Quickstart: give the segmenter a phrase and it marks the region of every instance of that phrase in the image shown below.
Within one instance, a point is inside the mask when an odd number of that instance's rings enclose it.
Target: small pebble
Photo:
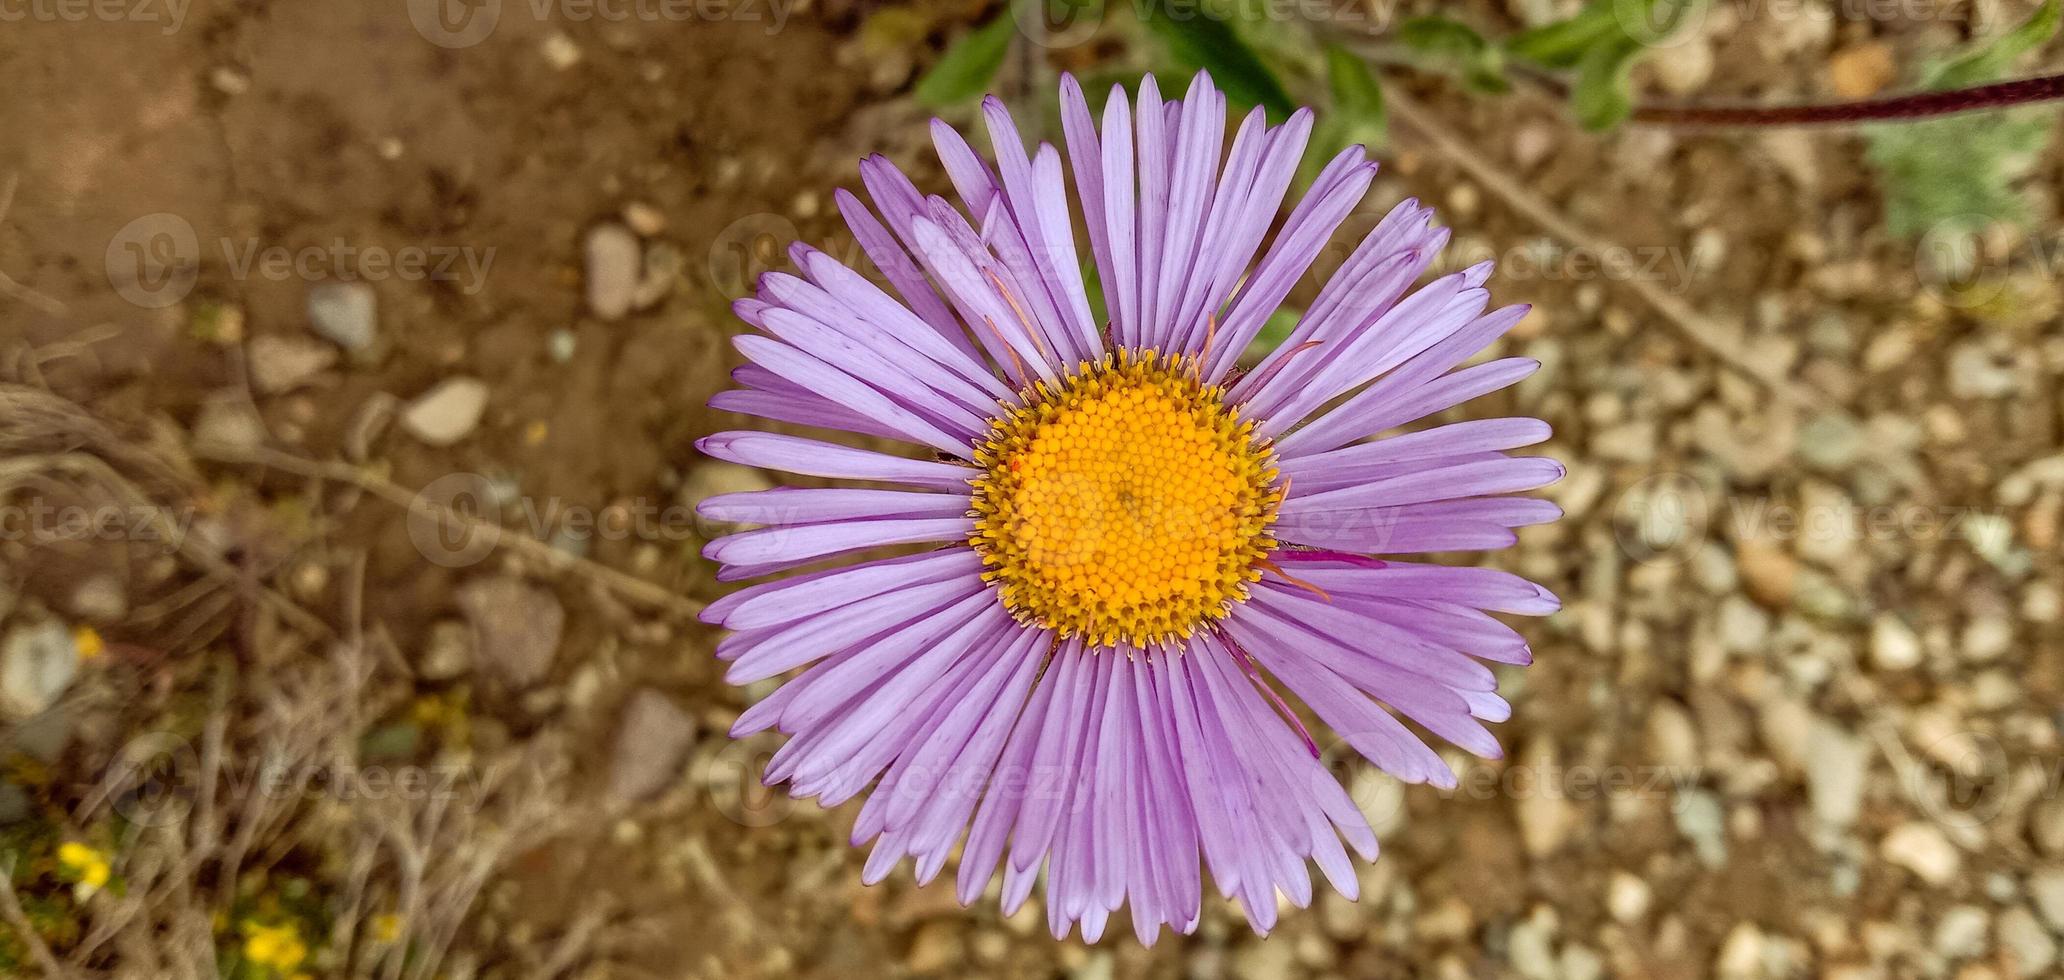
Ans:
[[[307,312],[311,329],[349,353],[360,353],[372,348],[377,338],[377,295],[372,286],[363,282],[322,282],[311,287],[307,300]]]
[[[452,445],[464,439],[473,432],[481,420],[489,395],[487,386],[476,378],[449,378],[408,404],[401,412],[400,422],[404,430],[426,444],[439,447]]]

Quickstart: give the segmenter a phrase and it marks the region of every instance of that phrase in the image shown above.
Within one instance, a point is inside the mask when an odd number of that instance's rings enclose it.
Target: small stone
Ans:
[[[457,443],[472,433],[481,420],[490,391],[484,382],[470,377],[459,377],[445,380],[407,405],[399,417],[404,430],[427,445],[441,447]]]
[[[1520,976],[1530,980],[1556,980],[1557,968],[1553,948],[1559,924],[1551,909],[1538,906],[1529,916],[1513,925],[1507,935],[1507,960]]]
[[[377,339],[377,295],[372,286],[363,282],[321,282],[310,288],[307,301],[307,312],[312,330],[350,353],[360,353],[370,349]]]
[[[2029,910],[2021,905],[2009,909],[1999,917],[1996,927],[1996,937],[2000,948],[2012,958],[2020,976],[2030,977],[2041,976],[2056,962],[2058,950],[2056,941]]]
[[[474,631],[465,622],[447,619],[438,621],[431,626],[422,654],[417,662],[417,673],[424,679],[435,682],[447,681],[460,677],[472,670],[474,658]]]
[[[1614,920],[1624,925],[1632,925],[1640,921],[1647,913],[1652,903],[1652,889],[1642,878],[1625,871],[1615,871],[1609,881],[1606,902],[1609,913]]]
[[[555,363],[562,364],[570,362],[576,352],[577,338],[573,331],[562,328],[552,332],[548,339],[548,354]]]
[[[240,449],[249,449],[262,445],[267,435],[267,430],[256,410],[242,392],[217,392],[203,401],[193,427],[196,440]]]
[[[582,59],[582,52],[578,45],[564,32],[556,31],[546,37],[541,46],[541,50],[549,66],[558,71],[565,71],[579,64]]]
[[[313,338],[269,335],[252,338],[247,347],[248,369],[252,387],[260,394],[277,394],[302,386],[316,375],[336,364],[339,358],[338,349]]]
[[[1653,419],[1631,421],[1600,431],[1593,436],[1588,447],[1593,454],[1605,460],[1635,464],[1646,464],[1653,461],[1659,443],[1657,424]]]
[[[1763,933],[1751,922],[1741,922],[1730,931],[1724,940],[1713,967],[1714,974],[1722,980],[1759,980],[1764,976],[1765,948],[1766,943]]]
[[[1522,171],[1529,171],[1548,157],[1554,148],[1558,135],[1557,128],[1536,122],[1522,124],[1514,131],[1509,145],[1516,167]]]
[[[1910,822],[1901,825],[1886,835],[1880,846],[1880,854],[1886,860],[1912,872],[1928,884],[1940,887],[1953,882],[1961,866],[1961,854],[1942,832],[1931,824]]]
[[[1984,347],[1972,342],[1958,345],[1952,352],[1948,362],[1950,392],[1958,398],[1979,400],[2003,398],[2014,393],[2018,387],[2017,377],[2011,367],[1999,363]]]
[[[1765,698],[1756,716],[1758,734],[1769,755],[1789,773],[1799,773],[1805,768],[1807,746],[1815,719],[1809,707],[1799,699],[1782,695]]]
[[[624,207],[622,217],[625,224],[638,235],[649,238],[663,234],[668,223],[665,214],[652,205],[642,202],[631,202]]]
[[[120,622],[128,613],[127,595],[121,579],[113,573],[97,573],[82,581],[68,598],[65,607],[72,615],[89,623],[105,626]]]
[[[1844,99],[1861,99],[1877,93],[1893,81],[1897,74],[1897,67],[1890,47],[1882,42],[1869,41],[1844,47],[1833,54],[1828,61],[1829,83],[1835,94]]]
[[[1952,907],[1944,912],[1937,924],[1933,938],[1934,949],[1939,955],[1952,960],[1969,958],[1983,952],[1991,929],[1990,917],[1980,906],[1965,904]]]
[[[1565,947],[1560,958],[1560,980],[1598,980],[1605,976],[1605,964],[1599,954],[1588,947],[1578,944],[1572,944]]]
[[[249,89],[250,77],[235,67],[223,65],[210,69],[209,78],[211,85],[219,92],[227,96],[236,97]]]
[[[1651,54],[1647,63],[1652,67],[1657,82],[1668,94],[1680,96],[1692,94],[1704,87],[1712,76],[1715,60],[1712,46],[1703,36],[1675,37],[1667,43],[1650,48]]]
[[[1718,625],[1721,643],[1731,654],[1752,656],[1766,654],[1770,625],[1770,614],[1738,595],[1723,600],[1718,611]]]
[[[53,704],[75,679],[79,661],[78,652],[71,634],[63,624],[54,620],[34,624],[17,624],[0,641],[0,716],[19,721],[41,714]]]
[[[1476,926],[1474,915],[1468,904],[1457,897],[1450,896],[1429,907],[1423,907],[1414,921],[1413,930],[1416,939],[1433,944],[1458,943],[1470,937]]]
[[[990,964],[1002,963],[1008,956],[1010,949],[1009,936],[999,931],[989,929],[978,933],[972,943],[973,950],[977,959]]]
[[[1695,852],[1703,863],[1712,868],[1724,867],[1729,859],[1725,838],[1725,816],[1719,800],[1712,792],[1702,789],[1693,789],[1679,794],[1672,813],[1678,830],[1692,844]]]
[[[2039,850],[2049,857],[2064,857],[2064,796],[2057,796],[2043,801],[2030,808],[2028,820],[2030,835]]]
[[[1743,583],[1750,596],[1767,607],[1783,610],[1791,604],[1797,586],[1799,574],[1796,560],[1780,548],[1758,541],[1745,541],[1737,548],[1737,564]]]
[[[1872,625],[1870,655],[1872,665],[1879,670],[1891,672],[1911,669],[1922,663],[1923,647],[1918,634],[1895,614],[1885,613],[1877,616]]]
[[[1847,828],[1853,825],[1859,813],[1870,766],[1871,752],[1867,742],[1825,719],[1816,719],[1810,730],[1805,753],[1805,776],[1811,808],[1816,818],[1826,825],[1837,828]]]
[[[958,924],[944,919],[926,922],[915,931],[905,965],[914,972],[925,974],[940,973],[961,966],[965,951]]]
[[[633,695],[624,713],[617,737],[610,776],[610,793],[620,799],[635,801],[652,797],[676,780],[696,738],[696,722],[669,698],[653,689],[643,689]]]
[[[1577,813],[1549,778],[1549,774],[1561,771],[1552,747],[1545,739],[1536,739],[1529,746],[1520,765],[1534,772],[1532,791],[1522,795],[1516,805],[1523,846],[1529,855],[1538,858],[1553,854],[1564,845],[1575,825]]]
[[[1867,447],[1866,431],[1849,414],[1838,411],[1830,411],[1815,415],[1805,421],[1798,430],[1796,451],[1803,462],[1824,472],[1839,473],[1849,468],[1862,457]]]
[[[2044,921],[2056,932],[2064,935],[2064,866],[2049,866],[2030,873],[2028,891]]]
[[[637,299],[643,267],[642,247],[638,239],[629,229],[617,224],[601,224],[589,231],[585,244],[587,303],[591,312],[601,320],[618,320],[631,311]]]
[[[1966,625],[1962,635],[1961,652],[1965,659],[1981,663],[1995,660],[2004,655],[2013,647],[2014,631],[2011,621],[2000,615],[1982,615],[1973,618]]]
[[[1657,764],[1682,772],[1688,772],[1698,769],[1702,762],[1699,730],[1690,713],[1674,701],[1664,700],[1658,702],[1651,708],[1647,723],[1647,735],[1651,756]]]
[[[643,310],[656,305],[670,295],[679,281],[685,260],[679,249],[666,242],[658,242],[645,250],[639,282],[633,291],[632,304],[634,309]]]
[[[555,593],[512,577],[476,579],[459,588],[455,601],[474,629],[474,651],[509,687],[524,688],[539,682],[548,673],[559,646],[564,626],[565,612]]]

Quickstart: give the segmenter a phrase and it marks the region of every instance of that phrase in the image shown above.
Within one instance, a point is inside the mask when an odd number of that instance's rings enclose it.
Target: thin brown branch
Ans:
[[[1803,125],[1834,125],[1907,120],[2002,109],[2016,106],[2064,99],[2064,73],[1945,91],[1924,92],[1836,103],[1765,106],[1662,105],[1644,104],[1635,107],[1629,121],[1636,123],[1680,127],[1761,127]]]

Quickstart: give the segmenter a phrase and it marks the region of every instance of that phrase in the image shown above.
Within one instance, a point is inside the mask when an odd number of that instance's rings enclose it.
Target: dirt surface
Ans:
[[[866,152],[885,152],[931,190],[945,190],[909,85],[980,9],[955,2],[917,5],[885,49],[865,7],[732,9],[733,19],[587,21],[510,2],[486,39],[464,46],[408,15],[422,5],[195,2],[177,22],[29,17],[0,25],[0,274],[0,380],[81,407],[107,438],[65,428],[4,444],[11,459],[88,452],[165,506],[199,549],[192,554],[112,533],[52,544],[7,528],[0,616],[92,628],[108,649],[81,666],[49,739],[14,723],[5,778],[32,802],[5,818],[49,870],[51,839],[110,840],[91,816],[98,776],[140,732],[199,738],[213,683],[233,676],[231,752],[261,753],[269,682],[364,642],[373,679],[347,743],[406,737],[390,758],[455,771],[538,744],[562,753],[537,795],[570,819],[505,854],[463,915],[445,975],[636,977],[1653,977],[2007,977],[2048,975],[2064,924],[2064,597],[2064,353],[2054,152],[2036,171],[2037,226],[1987,242],[1983,303],[1920,277],[1913,245],[1889,237],[1854,133],[1582,133],[1542,96],[1469,99],[1435,83],[1406,88],[1508,181],[1598,241],[1568,242],[1404,126],[1353,230],[1417,195],[1456,229],[1454,264],[1497,256],[1496,299],[1537,309],[1495,352],[1541,358],[1539,376],[1461,412],[1546,417],[1572,476],[1551,492],[1569,514],[1488,560],[1546,583],[1567,607],[1526,629],[1538,663],[1500,675],[1515,708],[1499,763],[1465,759],[1463,788],[1446,794],[1340,765],[1385,842],[1355,904],[1328,894],[1257,941],[1230,905],[1212,904],[1198,933],[1141,950],[1123,927],[1096,946],[1049,939],[1037,905],[1010,919],[899,875],[866,889],[847,838],[857,806],[827,812],[757,790],[752,776],[776,742],[729,743],[723,732],[760,689],[728,688],[691,604],[721,595],[688,504],[769,478],[699,459],[692,440],[735,423],[703,407],[733,364],[729,302],[795,238],[850,250],[830,198]],[[1720,5],[1694,41],[1641,79],[1659,97],[1828,97],[1856,49],[1905,64],[1956,39],[1960,25],[1783,16],[1789,5]],[[289,879],[331,888],[347,863],[312,829],[253,862],[225,921],[297,908]],[[362,345],[311,330],[310,296],[351,278],[370,286],[377,326]],[[642,294],[624,316],[597,313],[594,235],[630,233]],[[405,507],[415,488],[540,544],[489,552]],[[454,379],[485,394],[485,407],[444,446],[409,418]],[[1682,303],[1720,329],[1726,359],[1694,342],[1651,293]],[[89,488],[9,480],[11,501],[97,499]],[[470,654],[440,664],[441,639],[471,632]],[[249,462],[261,452],[366,476]],[[343,971],[318,942],[304,969]]]

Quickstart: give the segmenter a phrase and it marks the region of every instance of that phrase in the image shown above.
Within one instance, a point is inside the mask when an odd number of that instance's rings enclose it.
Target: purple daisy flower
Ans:
[[[759,331],[735,340],[749,363],[712,407],[916,444],[932,453],[923,460],[770,432],[723,432],[697,444],[706,454],[736,463],[881,487],[778,489],[713,497],[700,508],[710,519],[764,525],[709,544],[725,581],[785,573],[885,546],[928,546],[917,553],[788,574],[713,602],[704,617],[733,631],[718,647],[736,685],[802,671],[739,717],[734,737],[776,728],[792,737],[771,760],[765,778],[831,807],[870,790],[852,838],[876,841],[863,876],[877,883],[907,855],[928,882],[958,849],[958,898],[971,904],[1002,868],[1002,906],[1014,912],[1044,873],[1047,916],[1057,939],[1077,923],[1092,942],[1123,903],[1142,942],[1199,924],[1203,866],[1259,932],[1274,926],[1279,892],[1301,908],[1313,897],[1307,860],[1350,899],[1359,891],[1348,848],[1373,861],[1378,842],[1278,686],[1376,765],[1403,780],[1453,787],[1455,774],[1406,722],[1487,759],[1501,751],[1484,724],[1510,716],[1485,663],[1528,664],[1527,642],[1488,613],[1545,614],[1558,606],[1546,590],[1505,572],[1371,557],[1511,546],[1515,528],[1558,518],[1552,502],[1509,495],[1553,483],[1564,471],[1554,460],[1506,455],[1550,436],[1546,423],[1526,417],[1460,422],[1403,435],[1373,438],[1527,377],[1538,363],[1513,357],[1462,367],[1521,318],[1523,306],[1486,312],[1489,262],[1413,287],[1448,238],[1416,201],[1402,202],[1363,239],[1277,349],[1244,375],[1235,363],[1367,191],[1377,166],[1356,146],[1332,159],[1264,248],[1313,126],[1309,109],[1272,128],[1257,109],[1226,144],[1226,98],[1199,74],[1181,101],[1164,101],[1149,76],[1134,103],[1114,89],[1098,126],[1073,78],[1061,90],[1072,199],[1059,150],[1043,143],[1030,155],[1000,101],[984,103],[994,168],[942,121],[932,134],[960,202],[925,195],[881,156],[860,163],[873,208],[842,190],[836,200],[863,251],[899,296],[809,246],[791,250],[799,275],[769,274],[736,312]],[[1075,243],[1080,219],[1107,309],[1094,310]]]

